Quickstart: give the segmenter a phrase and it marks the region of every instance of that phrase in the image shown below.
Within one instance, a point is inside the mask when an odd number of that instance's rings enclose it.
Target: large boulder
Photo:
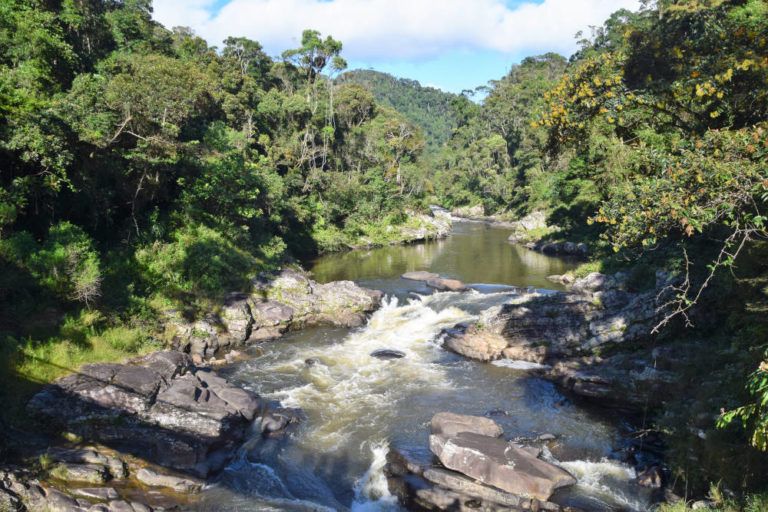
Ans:
[[[230,349],[244,344],[278,338],[291,329],[312,325],[332,325],[348,327],[355,327],[364,323],[367,314],[379,307],[383,292],[362,288],[350,281],[342,281],[320,284],[311,279],[301,270],[288,268],[276,273],[264,273],[254,280],[251,293],[229,293],[218,313],[193,322],[185,322],[176,311],[167,311],[166,338],[171,339],[175,349],[188,353],[199,363],[206,359],[213,358],[222,348]]]
[[[28,404],[29,412],[54,426],[62,427],[83,437],[140,456],[158,464],[204,476],[226,463],[226,456],[244,436],[247,427],[257,414],[259,402],[256,396],[232,385],[214,373],[199,371],[189,365],[189,356],[158,352],[122,365],[108,364],[86,365],[79,373],[64,377],[43,388]],[[61,458],[65,461],[106,466],[112,475],[118,471],[116,464],[85,452]]]
[[[496,504],[516,510],[535,510],[537,506],[539,511],[559,511],[560,507],[555,504],[519,496],[479,483],[461,474],[437,468],[428,468],[423,473],[424,479],[436,485],[440,489],[447,489],[451,493],[440,493],[436,494],[422,493],[421,498],[425,500],[431,497],[442,496],[442,498],[454,502],[466,501],[466,497],[473,498],[482,502]]]
[[[499,358],[502,354],[503,350],[507,348],[509,342],[501,334],[480,328],[476,326],[471,326],[465,329],[459,328],[448,330],[444,332],[443,347],[451,351],[469,358],[487,362]]]
[[[503,433],[503,429],[492,419],[483,417],[457,414],[449,412],[442,412],[434,415],[430,424],[432,433],[438,435],[449,437],[456,435],[461,432],[466,432],[493,437],[500,437]]]
[[[484,484],[492,486],[515,495],[547,501],[556,489],[577,483],[576,479],[563,469],[537,458],[522,448],[502,439],[466,432],[462,432],[450,437],[434,434],[430,435],[430,448],[446,468],[459,472]]]

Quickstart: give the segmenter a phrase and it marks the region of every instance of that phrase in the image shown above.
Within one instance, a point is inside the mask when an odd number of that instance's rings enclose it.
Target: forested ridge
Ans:
[[[422,85],[417,81],[404,78],[397,78],[391,75],[373,70],[351,70],[343,73],[336,79],[337,83],[353,83],[361,85],[372,92],[377,102],[395,109],[422,130],[428,149],[437,152],[449,138],[462,120],[462,105],[468,101],[466,97],[445,92],[436,88]]]
[[[674,396],[657,425],[674,439],[670,458],[683,485],[700,488],[724,479],[741,494],[767,485],[761,475],[743,476],[729,461],[735,458],[760,468],[768,448],[768,229],[768,4],[763,0],[662,0],[646,3],[639,12],[617,11],[580,44],[580,50],[569,58],[553,54],[528,57],[489,87],[480,103],[373,71],[345,72],[342,43],[329,35],[305,30],[299,47],[271,59],[256,41],[232,37],[215,49],[187,28],[166,29],[152,20],[151,0],[6,0],[0,4],[0,311],[5,402],[85,361],[114,359],[162,345],[160,313],[177,308],[192,318],[218,303],[226,292],[245,288],[260,271],[323,252],[397,242],[399,229],[413,227],[430,203],[453,209],[481,206],[483,214],[510,221],[539,210],[546,213],[550,227],[531,236],[588,243],[592,258],[578,272],[628,270],[639,289],[661,268],[680,276],[657,336],[702,340],[702,372],[691,374],[688,396]],[[687,410],[690,401],[720,432],[705,442],[692,439],[696,419]],[[685,462],[704,453],[695,472]]]

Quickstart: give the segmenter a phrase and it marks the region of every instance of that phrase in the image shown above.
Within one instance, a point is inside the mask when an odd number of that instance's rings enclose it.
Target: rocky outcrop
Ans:
[[[255,395],[232,385],[214,373],[196,369],[192,364],[189,355],[163,350],[125,364],[92,364],[83,366],[79,372],[62,378],[47,386],[28,403],[30,413],[52,425],[164,466],[203,477],[223,466],[259,410],[259,401]],[[95,482],[95,475],[104,473],[98,468],[105,466],[110,474],[116,466],[102,460],[82,454],[81,461],[67,461],[81,466],[83,478]],[[72,465],[63,468],[72,473]]]
[[[538,458],[540,450],[511,443],[500,437],[504,432],[497,423],[488,418],[443,412],[435,415],[431,421],[430,448],[441,464],[426,467],[412,461],[404,454],[394,450],[388,455],[386,471],[389,477],[390,489],[408,509],[437,510],[483,510],[490,511],[513,510],[560,510],[560,506],[547,501],[556,489],[574,484],[575,480],[570,474],[557,466]]]
[[[476,325],[469,326],[460,326],[444,331],[443,347],[451,351],[472,359],[476,359],[485,362],[497,359],[501,356],[502,352],[508,347],[508,342],[501,334],[490,331]]]
[[[289,330],[314,325],[335,325],[349,327],[358,326],[365,322],[366,315],[378,307],[383,294],[378,291],[361,288],[350,281],[342,281],[320,284],[309,278],[307,274],[299,270],[285,269],[275,274],[264,274],[254,281],[253,290],[249,293],[232,293],[227,296],[219,312],[194,322],[186,322],[175,312],[168,312],[169,318],[166,325],[166,335],[179,350],[189,353],[199,361],[214,357],[222,350],[279,337]]]
[[[589,247],[584,243],[578,243],[567,241],[557,241],[540,240],[524,244],[526,248],[552,256],[561,256],[585,259],[589,256]],[[517,241],[511,238],[510,241]]]
[[[530,353],[532,362],[569,357],[591,355],[595,349],[603,349],[633,342],[647,337],[659,316],[658,305],[658,293],[670,280],[666,274],[658,274],[656,288],[645,292],[636,292],[628,289],[626,276],[618,274],[612,277],[594,273],[575,282],[568,292],[536,292],[523,294],[503,305],[484,312],[479,322],[463,330],[459,329],[447,332],[446,343],[473,346],[476,342],[484,346],[488,339],[499,335],[507,344],[499,350],[495,344],[492,354],[501,355],[506,351],[524,360]]]
[[[559,383],[574,393],[590,398],[628,400],[630,405],[641,401],[647,404],[648,394],[671,381],[671,376],[657,370],[653,361],[657,359],[646,351],[642,357],[625,353],[650,340],[651,330],[660,318],[659,306],[663,299],[663,291],[672,280],[666,273],[657,273],[655,287],[646,291],[634,291],[629,288],[627,275],[619,274],[611,276],[594,273],[574,282],[569,291],[544,293],[536,292],[521,295],[500,306],[484,312],[476,324],[444,330],[442,337],[445,348],[470,358],[487,361],[503,358],[547,365],[536,370],[544,376]],[[624,352],[611,357],[598,357],[607,352]],[[631,394],[641,389],[646,390],[638,397]]]
[[[547,501],[557,488],[574,485],[577,481],[565,470],[539,459],[520,447],[501,439],[468,432],[460,432],[450,438],[434,434],[430,436],[430,448],[446,468],[459,472],[484,484],[492,486],[515,495]]]

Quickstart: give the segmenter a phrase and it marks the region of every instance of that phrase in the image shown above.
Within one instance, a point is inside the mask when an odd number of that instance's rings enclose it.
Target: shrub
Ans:
[[[26,232],[17,233],[7,239],[0,242],[0,255],[29,272],[40,285],[51,290],[63,299],[82,302],[89,306],[101,295],[101,287],[102,277],[100,259],[91,239],[81,228],[68,222],[62,222],[50,228],[47,238],[40,244],[36,243],[30,234]]]

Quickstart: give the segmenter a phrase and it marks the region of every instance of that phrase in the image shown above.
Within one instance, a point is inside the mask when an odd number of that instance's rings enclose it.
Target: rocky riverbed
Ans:
[[[345,280],[320,284],[298,269],[288,269],[255,279],[251,292],[230,294],[222,305],[196,321],[186,321],[179,312],[167,312],[169,341],[174,348],[117,364],[92,364],[45,387],[29,404],[30,414],[59,437],[50,437],[50,447],[30,455],[20,467],[6,467],[0,477],[0,503],[11,509],[84,511],[189,509],[216,510],[212,503],[252,505],[226,491],[250,486],[290,497],[294,505],[308,499],[334,509],[346,508],[349,498],[339,498],[348,484],[318,493],[322,473],[307,475],[316,460],[334,466],[334,454],[354,461],[355,446],[375,441],[380,425],[404,431],[412,449],[429,451],[432,457],[414,459],[396,443],[390,446],[386,464],[373,461],[367,473],[355,469],[355,500],[397,499],[407,509],[560,510],[587,502],[577,496],[604,471],[618,474],[616,498],[641,511],[644,501],[623,495],[644,486],[661,487],[665,476],[656,459],[645,458],[629,440],[614,462],[577,459],[589,453],[605,455],[602,427],[541,383],[540,375],[572,394],[631,410],[645,405],[675,380],[674,364],[679,353],[650,345],[645,334],[658,318],[658,293],[670,280],[659,273],[656,289],[633,291],[626,277],[594,274],[572,283],[567,291],[461,282],[451,273],[410,270],[397,281],[403,303]],[[273,340],[286,336],[292,343],[303,330],[321,333],[313,349],[300,348],[286,361],[260,357],[264,347],[277,346]],[[436,346],[436,341],[451,352],[490,364],[456,363],[460,358]],[[516,395],[521,386],[537,386],[534,395]],[[528,400],[544,400],[530,410],[518,408]],[[381,470],[389,477],[384,488],[375,483]],[[332,342],[321,340],[324,332],[336,333]],[[546,429],[554,421],[562,425],[551,434]],[[532,382],[521,378],[520,370],[536,377]],[[653,444],[644,433],[643,450]],[[272,473],[253,472],[262,465]]]
[[[503,366],[531,362],[527,367],[578,395],[608,404],[631,408],[657,403],[665,395],[657,392],[674,381],[674,375],[666,370],[677,356],[672,349],[653,346],[653,337],[649,334],[661,317],[660,305],[672,278],[667,274],[659,271],[654,288],[644,291],[632,291],[628,285],[628,276],[622,273],[611,276],[595,273],[574,281],[569,291],[525,293],[503,305],[485,311],[477,322],[457,325],[443,333],[443,347],[467,357]]]
[[[173,350],[160,351],[122,363],[89,364],[41,389],[28,404],[29,415],[51,434],[49,448],[26,457],[32,468],[6,467],[0,474],[0,510],[81,512],[123,511],[146,512],[184,504],[205,485],[207,479],[225,467],[242,443],[255,433],[270,437],[282,434],[302,418],[301,411],[283,408],[223,379],[211,367],[229,360],[234,348],[277,338],[290,330],[319,325],[358,326],[380,305],[382,293],[344,281],[319,284],[298,268],[256,278],[251,293],[230,293],[221,309],[191,323],[170,311],[166,329],[171,333]]]

